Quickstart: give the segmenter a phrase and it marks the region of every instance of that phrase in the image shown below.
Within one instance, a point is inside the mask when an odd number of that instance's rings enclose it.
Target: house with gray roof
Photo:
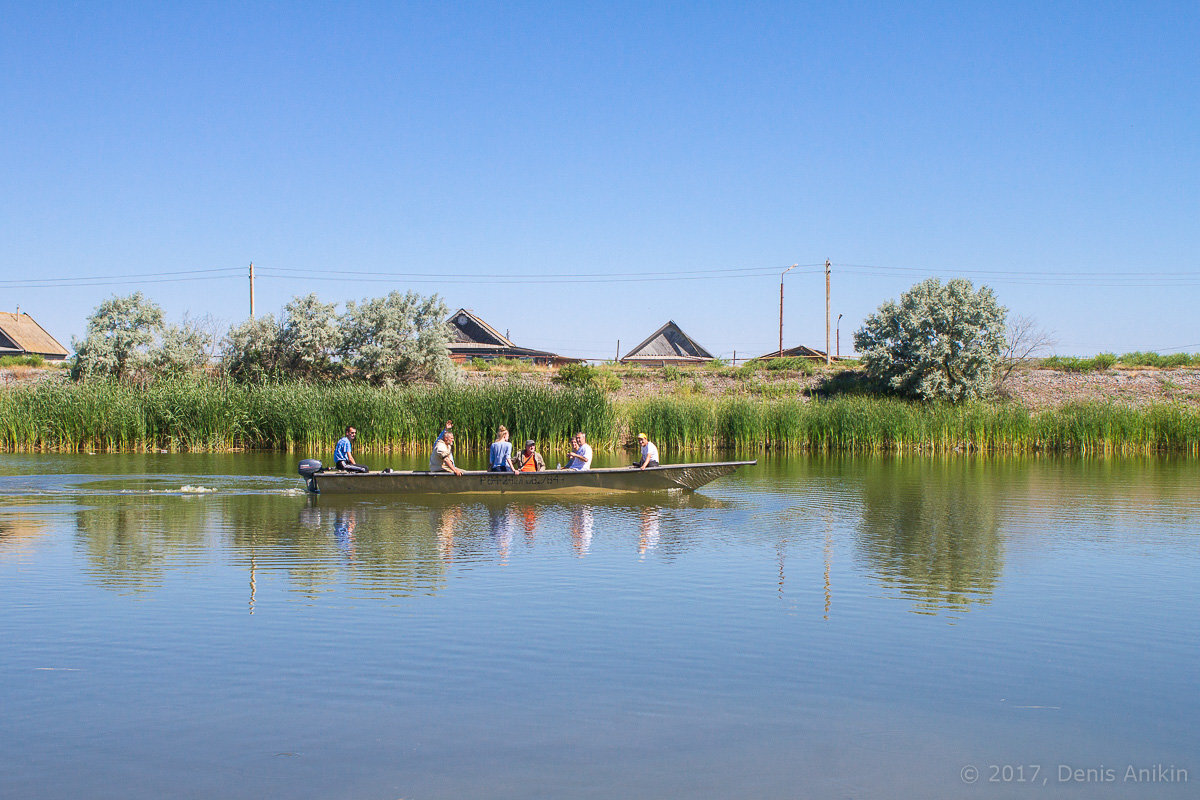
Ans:
[[[474,313],[462,307],[448,318],[447,323],[452,330],[448,347],[451,359],[456,363],[465,363],[477,358],[488,360],[503,358],[523,360],[538,364],[558,366],[568,363],[578,363],[580,359],[570,358],[551,352],[521,347]]]
[[[673,321],[669,321],[618,360],[623,364],[644,364],[656,366],[664,366],[673,364],[700,363],[713,360],[714,356],[710,352],[689,336]]]

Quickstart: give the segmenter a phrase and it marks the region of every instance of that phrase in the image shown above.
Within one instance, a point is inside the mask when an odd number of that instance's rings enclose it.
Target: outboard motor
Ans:
[[[323,465],[319,460],[313,459],[304,459],[299,462],[298,469],[299,475],[306,480],[308,490],[313,493],[320,493],[313,478],[317,474],[324,471]]]

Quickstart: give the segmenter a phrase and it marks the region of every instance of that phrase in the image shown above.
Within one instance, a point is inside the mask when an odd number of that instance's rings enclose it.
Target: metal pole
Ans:
[[[616,353],[615,362],[619,362],[620,346],[620,342],[618,338],[617,342],[617,346]]]
[[[836,340],[837,344],[837,356],[840,360],[840,320],[844,314],[839,314],[837,320],[837,336]]]
[[[783,345],[783,302],[784,292],[783,277],[792,269],[799,265],[794,263],[781,273],[780,290],[779,332],[779,351],[778,356],[782,359]]]
[[[254,294],[254,266],[252,261],[249,266],[249,292],[250,314],[250,318],[253,319],[255,314],[254,307],[255,303]]]
[[[827,366],[831,364],[830,343],[830,262],[827,258],[825,265],[826,289],[826,326],[825,348],[826,362]]]

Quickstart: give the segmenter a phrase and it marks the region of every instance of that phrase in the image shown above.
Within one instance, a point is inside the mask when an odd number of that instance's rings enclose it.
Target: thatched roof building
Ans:
[[[507,337],[472,312],[460,307],[447,321],[451,328],[451,339],[448,347],[451,359],[458,364],[477,358],[488,360],[503,358],[517,359],[540,364],[558,366],[568,363],[576,363],[582,360],[562,356],[552,352],[536,350],[518,346]]]
[[[67,350],[35,321],[27,314],[22,313],[0,312],[0,356],[38,355],[48,360],[64,360],[69,354]]]
[[[702,346],[689,336],[673,321],[669,321],[618,360],[624,364],[644,364],[662,366],[670,364],[699,363],[712,360],[714,356]]]

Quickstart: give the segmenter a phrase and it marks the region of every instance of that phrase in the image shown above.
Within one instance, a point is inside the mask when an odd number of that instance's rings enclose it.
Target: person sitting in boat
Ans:
[[[636,438],[641,449],[640,459],[634,466],[644,470],[647,467],[655,467],[659,466],[659,454],[656,445],[650,441],[645,433],[639,433]]]
[[[505,425],[498,428],[496,439],[489,448],[489,471],[496,472],[516,472],[512,457],[512,445],[509,440],[510,435]]]
[[[567,469],[584,470],[589,470],[592,457],[592,449],[590,445],[586,444],[586,438],[584,432],[578,432],[572,439],[570,444],[575,448],[568,453],[568,458]]]
[[[464,472],[455,465],[452,453],[454,434],[446,431],[444,436],[436,442],[431,456],[429,468],[429,472],[451,472],[459,477]]]
[[[336,469],[344,471],[359,473],[364,473],[369,471],[368,467],[357,464],[351,453],[352,443],[356,437],[356,429],[352,426],[348,426],[345,430],[345,434],[335,445],[334,457]]]
[[[540,453],[536,452],[536,442],[533,440],[527,440],[523,451],[515,457],[515,463],[518,471],[522,472],[541,471],[545,469],[544,461]]]

